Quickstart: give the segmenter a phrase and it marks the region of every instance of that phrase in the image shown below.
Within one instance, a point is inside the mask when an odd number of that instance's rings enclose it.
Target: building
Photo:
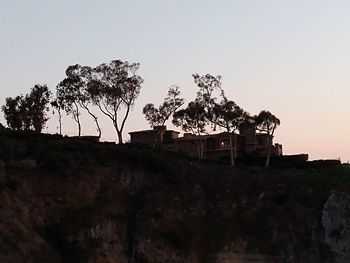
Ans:
[[[179,137],[179,132],[171,130],[167,130],[167,126],[156,126],[151,130],[147,130],[131,132],[129,134],[131,143],[135,143],[146,144],[152,146],[155,144],[162,145],[168,145],[174,144]]]
[[[153,130],[149,130],[130,132],[131,143],[139,143],[146,144],[151,146],[156,144],[166,149],[180,152],[189,156],[194,157],[198,157],[198,149],[199,145],[203,145],[204,159],[224,160],[230,157],[230,145],[229,134],[226,132],[208,135],[196,135],[189,133],[185,133],[183,137],[179,137],[179,132],[171,130],[167,130],[166,126],[161,126],[159,127],[154,127]],[[235,157],[248,157],[252,156],[257,157],[263,157],[267,156],[269,145],[271,142],[271,156],[282,156],[282,145],[278,144],[273,144],[273,136],[263,133],[256,133],[256,129],[254,125],[241,127],[239,134],[234,133],[233,138]]]

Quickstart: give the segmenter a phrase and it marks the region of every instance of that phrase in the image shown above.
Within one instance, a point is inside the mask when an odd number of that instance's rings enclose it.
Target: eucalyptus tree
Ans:
[[[136,99],[140,92],[142,82],[143,84],[143,79],[138,75],[136,73],[139,68],[139,63],[129,63],[128,61],[114,60],[108,63],[104,63],[92,69],[92,78],[88,85],[88,91],[94,104],[97,105],[101,112],[109,118],[112,122],[117,134],[119,143],[123,144],[123,132],[125,125]]]
[[[59,134],[62,135],[62,110],[64,109],[64,105],[61,99],[57,98],[55,98],[50,102],[51,106],[53,109],[53,114],[54,114],[56,110],[58,114],[59,128]]]
[[[265,165],[267,168],[270,164],[271,155],[272,141],[273,136],[276,129],[280,124],[280,120],[274,115],[270,112],[265,110],[262,110],[255,118],[256,126],[258,131],[266,133],[268,136],[268,150]]]
[[[99,139],[101,136],[102,132],[97,115],[92,111],[91,106],[93,106],[93,100],[88,88],[92,80],[93,73],[93,69],[88,66],[82,66],[78,64],[67,67],[66,72],[67,77],[77,82],[78,87],[77,96],[77,102],[80,107],[86,110],[88,114],[92,117],[95,123]]]
[[[28,114],[31,121],[31,125],[34,130],[35,131],[40,133],[44,127],[49,118],[48,118],[47,114],[49,111],[50,100],[51,96],[51,92],[45,84],[41,85],[37,84],[32,88],[30,93],[24,98],[27,109]]]
[[[61,108],[68,114],[66,115],[71,115],[73,119],[77,124],[78,130],[78,137],[82,136],[81,135],[81,119],[80,121],[81,110],[79,106],[79,97],[81,92],[80,90],[81,84],[79,79],[75,78],[68,77],[64,79],[57,85],[56,90],[56,97],[58,102],[59,100]]]
[[[247,113],[241,108],[233,101],[228,99],[222,87],[222,78],[220,75],[214,76],[210,74],[202,75],[197,74],[193,74],[194,82],[198,86],[199,90],[197,93],[197,99],[201,102],[204,107],[206,115],[207,120],[211,123],[214,131],[215,131],[217,127],[224,128],[227,133],[229,138],[230,152],[230,162],[233,167],[235,164],[236,147],[235,146],[236,142],[233,140],[235,131],[239,129],[240,124],[245,120]]]
[[[206,104],[206,107],[210,106],[210,104],[214,102],[217,96],[223,94],[222,83],[222,78],[220,75],[214,76],[210,74],[202,75],[197,74],[193,74],[194,81],[196,85],[197,85],[199,89],[197,93],[197,98],[201,100],[202,102]]]
[[[229,137],[230,153],[230,162],[233,167],[235,165],[236,147],[236,141],[234,141],[234,137],[235,131],[237,131],[242,123],[244,122],[247,115],[242,108],[241,108],[234,102],[230,100],[223,99],[220,103],[215,103],[210,114],[209,118],[213,124],[215,130],[216,126],[217,126],[225,129]]]
[[[91,95],[88,91],[88,87],[91,80],[92,72],[92,68],[87,66],[83,66],[76,64],[68,67],[65,72],[66,76],[57,86],[56,99],[54,105],[56,109],[63,109],[69,116],[70,114],[77,124],[78,128],[78,136],[81,137],[81,120],[80,118],[82,109],[86,110],[90,116],[94,119],[98,133],[98,137],[101,138],[101,129],[98,120],[97,115],[93,113],[90,107],[94,104],[93,103]]]
[[[206,127],[208,124],[207,114],[205,110],[205,105],[204,107],[203,102],[197,99],[189,103],[185,109],[181,109],[175,112],[173,116],[173,124],[178,127],[181,127],[184,132],[190,132],[198,138],[195,140],[197,145],[198,155],[199,160],[202,160],[204,157],[204,141],[202,135],[207,134]]]
[[[219,96],[226,98],[223,91],[222,86],[222,78],[220,75],[214,76],[210,74],[201,75],[197,74],[193,74],[194,81],[198,88],[197,94],[196,101],[202,105],[206,114],[205,116],[209,124],[210,122],[214,128],[215,126],[212,118],[213,116],[213,111],[216,104],[217,106],[217,101]]]
[[[41,85],[37,84],[31,89],[30,93],[24,96],[23,95],[19,95],[14,98],[9,97],[7,98],[4,106],[2,106],[2,111],[3,111],[9,128],[15,130],[33,130],[40,133],[48,120],[47,113],[49,110],[49,104],[51,93],[46,85]]]
[[[180,91],[178,86],[171,86],[168,91],[167,96],[164,100],[162,104],[157,108],[151,103],[145,105],[143,109],[143,113],[146,119],[149,123],[151,127],[164,126],[165,124],[174,113],[177,110],[184,104],[184,99],[180,97]],[[161,130],[159,129],[155,137],[154,148],[157,144],[159,136],[160,136]]]
[[[23,101],[23,97],[24,96],[20,95],[13,98],[11,97],[7,97],[5,101],[5,105],[2,106],[1,110],[3,111],[6,122],[8,127],[13,130],[21,130],[24,128],[23,121],[22,113],[23,113],[22,105]]]

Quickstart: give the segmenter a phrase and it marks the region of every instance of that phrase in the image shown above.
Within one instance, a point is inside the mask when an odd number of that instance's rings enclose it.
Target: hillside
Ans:
[[[169,152],[153,151],[145,147],[129,145],[100,144],[52,135],[37,135],[29,133],[15,133],[5,130],[0,130],[0,262],[20,263],[25,262],[119,263],[190,262],[194,263],[211,262],[223,263],[242,262],[350,262],[350,167],[346,165],[315,168],[264,169],[259,167],[232,168],[226,165],[212,162],[201,162]]]

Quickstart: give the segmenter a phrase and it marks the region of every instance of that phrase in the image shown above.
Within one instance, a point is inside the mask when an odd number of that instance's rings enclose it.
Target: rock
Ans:
[[[322,213],[322,225],[324,229],[324,242],[330,246],[332,252],[336,254],[337,258],[337,262],[350,262],[350,199],[350,195],[345,193],[340,193],[333,191],[330,195],[327,201],[324,206]]]

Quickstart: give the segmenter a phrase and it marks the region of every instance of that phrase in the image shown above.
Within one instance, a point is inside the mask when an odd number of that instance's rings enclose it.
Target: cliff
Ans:
[[[163,262],[174,263],[191,263],[214,262],[221,263],[282,262],[350,262],[350,168],[346,165],[320,168],[288,169],[264,169],[257,167],[235,168],[216,163],[201,162],[168,152],[156,152],[140,146],[101,144],[60,137],[8,132],[0,131],[0,262],[19,263],[25,262],[124,263],[130,262],[145,263]]]

